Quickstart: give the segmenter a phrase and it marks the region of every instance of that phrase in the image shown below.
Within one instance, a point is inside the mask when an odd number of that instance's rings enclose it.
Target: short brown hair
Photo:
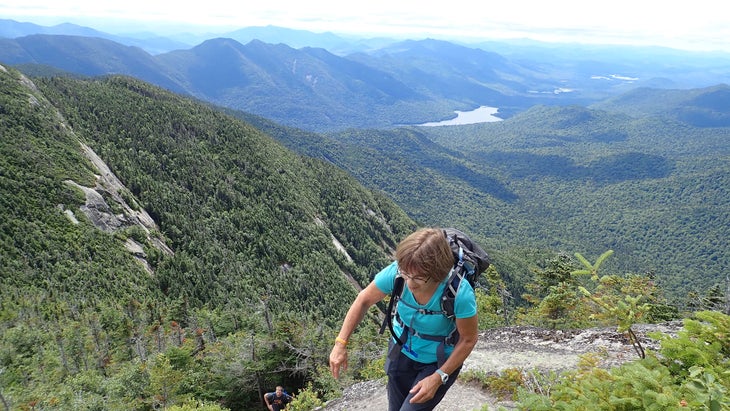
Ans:
[[[399,243],[396,249],[396,257],[399,267],[410,274],[417,273],[440,282],[444,280],[453,266],[454,262],[454,258],[450,247],[443,231],[438,228],[422,228],[409,235]]]

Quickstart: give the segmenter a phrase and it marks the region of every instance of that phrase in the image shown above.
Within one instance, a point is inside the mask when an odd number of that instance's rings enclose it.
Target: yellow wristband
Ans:
[[[342,345],[346,347],[348,345],[348,341],[342,338],[338,337],[337,337],[335,341],[336,343],[340,343]]]

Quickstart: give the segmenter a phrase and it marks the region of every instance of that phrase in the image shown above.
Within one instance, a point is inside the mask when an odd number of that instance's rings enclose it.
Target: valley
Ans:
[[[70,34],[27,34],[0,39],[0,370],[0,399],[8,409],[72,408],[81,403],[89,409],[151,409],[201,400],[212,410],[255,408],[262,391],[281,383],[297,389],[312,384],[325,399],[343,389],[322,370],[338,325],[356,294],[391,257],[398,241],[418,226],[458,226],[483,245],[493,259],[492,269],[481,285],[480,322],[484,341],[469,367],[488,367],[494,352],[526,368],[545,358],[544,348],[580,334],[575,327],[610,326],[636,318],[605,318],[580,289],[603,281],[627,288],[606,293],[652,321],[694,317],[698,312],[728,312],[730,213],[730,66],[725,55],[620,47],[467,45],[432,39],[345,45],[336,53],[325,48],[222,37],[155,53],[108,38]],[[374,308],[355,336],[353,378],[361,380],[377,366],[384,337],[376,333],[383,313]],[[495,121],[435,127],[399,126],[455,117],[453,112],[499,116]],[[578,255],[593,261],[612,250],[594,279],[570,274],[582,267]],[[520,346],[521,330],[547,330],[544,338]],[[366,402],[382,401],[380,387],[370,385]],[[715,358],[705,365],[709,378],[723,371]],[[683,362],[682,353],[715,346],[710,344],[674,350]],[[565,355],[559,361],[573,363],[582,345]],[[622,73],[620,77],[590,78],[597,72]],[[492,344],[495,338],[515,343],[506,347]]]

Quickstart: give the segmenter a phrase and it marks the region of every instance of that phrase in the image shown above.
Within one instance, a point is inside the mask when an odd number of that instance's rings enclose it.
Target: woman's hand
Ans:
[[[433,373],[433,374],[419,381],[409,392],[414,395],[409,402],[412,403],[422,403],[432,399],[435,395],[439,387],[443,384],[441,378],[437,373]]]
[[[335,343],[330,355],[329,359],[330,365],[330,369],[334,378],[338,379],[341,371],[346,373],[347,367],[347,355],[348,357],[347,349],[345,346],[338,343]]]
[[[339,378],[340,371],[345,372],[347,369],[347,341],[357,326],[362,320],[369,308],[385,297],[385,293],[379,290],[373,281],[367,287],[360,292],[349,309],[330,355],[330,369],[334,378]]]

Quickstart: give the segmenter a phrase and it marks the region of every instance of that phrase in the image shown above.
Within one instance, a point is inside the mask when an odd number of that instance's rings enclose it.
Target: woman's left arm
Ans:
[[[470,355],[478,340],[478,317],[475,315],[468,318],[456,319],[456,326],[460,337],[451,354],[445,362],[440,368],[445,373],[450,374],[462,365],[466,358]],[[431,399],[442,384],[441,378],[438,373],[434,373],[418,382],[409,392],[416,393],[410,402],[413,403],[419,403],[427,401]]]
[[[470,355],[478,340],[478,317],[475,315],[468,318],[456,319],[456,326],[459,333],[459,340],[455,346],[454,350],[440,369],[446,373],[450,374],[462,365],[469,355]]]

